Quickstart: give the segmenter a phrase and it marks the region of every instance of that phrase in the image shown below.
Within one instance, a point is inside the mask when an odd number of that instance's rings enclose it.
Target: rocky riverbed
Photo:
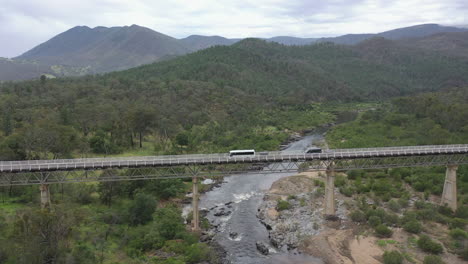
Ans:
[[[316,256],[320,256],[320,250],[315,250],[316,245],[324,251],[332,245],[319,241],[315,243],[310,239],[322,237],[322,233],[329,235],[335,231],[344,230],[340,234],[340,239],[347,240],[351,238],[353,233],[354,227],[352,223],[347,219],[348,211],[344,205],[340,194],[336,192],[337,200],[337,219],[333,221],[325,220],[323,216],[324,189],[323,180],[323,173],[319,172],[307,172],[300,175],[292,176],[280,179],[274,182],[271,187],[266,193],[258,211],[257,215],[260,220],[266,227],[269,233],[269,238],[272,245],[280,250],[285,250],[299,254],[306,253]],[[336,251],[337,256],[342,254],[338,251]]]

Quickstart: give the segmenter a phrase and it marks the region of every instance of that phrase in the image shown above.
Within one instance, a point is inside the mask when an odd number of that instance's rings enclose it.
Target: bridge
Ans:
[[[457,206],[456,191],[456,170],[458,165],[468,164],[468,143],[457,145],[436,145],[374,148],[342,149],[332,149],[319,153],[287,152],[258,152],[254,155],[230,156],[226,153],[217,154],[178,155],[111,158],[88,158],[44,160],[0,161],[0,186],[25,185],[40,185],[41,195],[41,206],[45,208],[50,206],[50,195],[48,189],[49,184],[60,183],[159,179],[178,178],[192,178],[193,184],[194,229],[198,229],[198,178],[204,178],[241,173],[248,174],[293,172],[313,170],[321,170],[326,172],[325,197],[325,214],[331,215],[335,214],[334,189],[335,172],[356,169],[371,169],[424,166],[447,166],[446,176],[441,203],[456,210]]]

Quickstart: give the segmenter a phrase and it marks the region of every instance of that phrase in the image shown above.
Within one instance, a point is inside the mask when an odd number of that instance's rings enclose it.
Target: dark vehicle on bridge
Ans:
[[[230,157],[235,156],[246,156],[246,155],[248,156],[255,155],[255,150],[231,150],[229,153],[229,155]]]
[[[311,147],[306,149],[305,153],[322,153],[322,149],[320,148],[315,147]]]

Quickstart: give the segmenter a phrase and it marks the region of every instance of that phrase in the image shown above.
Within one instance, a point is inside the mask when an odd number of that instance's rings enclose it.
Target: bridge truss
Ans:
[[[196,164],[175,164],[171,165],[154,167],[150,166],[134,168],[130,167],[111,168],[109,169],[97,168],[82,170],[44,171],[28,172],[24,171],[20,172],[4,172],[0,173],[0,186],[23,185],[33,185],[63,183],[90,182],[166,179],[177,178],[191,178],[195,177],[204,178],[211,178],[225,175],[242,174],[255,174],[288,173],[307,171],[322,171],[326,170],[343,171],[358,169],[376,169],[406,167],[435,166],[445,166],[455,164],[459,165],[468,164],[468,153],[459,153],[461,154],[439,155],[418,155],[410,156],[347,158],[343,159],[311,160],[284,160],[276,162],[239,163],[231,164],[224,163]]]

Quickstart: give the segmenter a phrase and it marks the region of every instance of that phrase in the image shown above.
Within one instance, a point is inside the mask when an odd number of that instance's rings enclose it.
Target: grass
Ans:
[[[383,247],[387,247],[385,246],[390,245],[397,244],[398,242],[394,240],[378,240],[377,243],[378,246]]]

